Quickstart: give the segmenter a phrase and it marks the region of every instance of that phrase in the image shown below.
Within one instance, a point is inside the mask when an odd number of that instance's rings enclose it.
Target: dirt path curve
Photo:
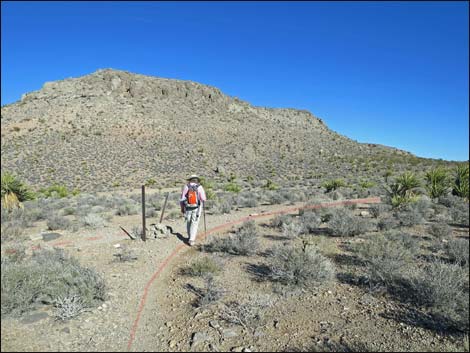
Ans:
[[[140,215],[117,217],[104,228],[94,230],[84,229],[77,233],[65,233],[60,238],[47,242],[41,239],[28,241],[27,247],[63,247],[84,265],[95,269],[103,275],[107,284],[109,299],[100,307],[84,313],[75,319],[67,322],[54,321],[50,307],[39,308],[37,312],[23,318],[14,318],[2,319],[2,351],[156,351],[160,344],[154,335],[164,324],[160,314],[165,303],[164,297],[171,295],[163,285],[165,278],[184,253],[198,251],[187,246],[182,239],[186,237],[184,219],[164,221],[171,227],[176,235],[161,239],[150,239],[145,242],[138,240],[131,240],[119,229],[119,225],[129,230],[140,223]],[[204,233],[204,223],[200,223],[199,233],[197,243],[201,243],[208,235],[225,232],[230,228],[249,219],[266,219],[278,214],[296,212],[306,206],[302,202],[291,205],[263,205],[252,208],[242,208],[225,215],[207,215],[207,233]],[[381,202],[378,198],[356,200],[345,200],[308,206],[307,208],[329,207],[357,203],[361,204]],[[137,257],[136,261],[119,262],[114,255],[118,251],[117,244],[130,249]]]
[[[127,351],[145,351],[155,349],[152,338],[158,327],[163,324],[157,317],[158,311],[153,307],[158,300],[158,296],[164,295],[164,288],[156,287],[155,281],[162,277],[162,273],[169,269],[169,265],[176,256],[182,253],[195,250],[180,242],[168,255],[161,263],[148,281],[144,288],[142,296],[138,306],[134,322],[131,329],[127,346]],[[239,213],[225,217],[225,222],[220,222],[220,219],[213,219],[208,222],[208,228],[207,232],[198,233],[198,242],[202,242],[207,236],[218,232],[225,231],[234,226],[249,220],[256,220],[264,218],[268,218],[276,215],[297,212],[302,209],[310,209],[331,207],[352,204],[361,204],[380,203],[380,198],[372,198],[327,202],[314,205],[301,205],[297,204],[291,207],[287,207],[282,205],[268,207],[258,207],[255,214],[253,209],[247,209]],[[147,302],[152,304],[146,306]]]

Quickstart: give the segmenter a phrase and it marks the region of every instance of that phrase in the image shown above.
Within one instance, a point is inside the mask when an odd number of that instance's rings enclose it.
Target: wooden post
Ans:
[[[169,191],[166,195],[165,201],[163,206],[160,219],[160,223],[162,223],[163,218],[167,202],[169,195]]]
[[[145,185],[142,185],[142,222],[143,226],[142,231],[142,240],[145,241],[146,241],[146,228],[145,209]]]

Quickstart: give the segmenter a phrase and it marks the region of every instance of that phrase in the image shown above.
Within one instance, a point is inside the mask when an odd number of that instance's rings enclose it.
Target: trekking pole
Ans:
[[[203,204],[203,209],[204,219],[204,223],[205,233],[203,234],[207,235],[206,220],[205,204],[204,202]]]

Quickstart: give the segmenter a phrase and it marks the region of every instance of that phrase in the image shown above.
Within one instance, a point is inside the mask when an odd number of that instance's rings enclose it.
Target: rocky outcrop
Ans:
[[[14,171],[30,183],[40,186],[60,183],[86,190],[137,186],[149,179],[156,179],[160,185],[169,185],[189,174],[196,173],[212,177],[223,177],[230,174],[263,178],[306,176],[313,172],[336,173],[331,167],[332,159],[344,162],[361,156],[387,154],[397,154],[396,150],[382,146],[370,146],[353,141],[330,130],[321,119],[304,110],[255,107],[248,103],[226,95],[216,88],[189,81],[166,79],[135,74],[106,68],[86,76],[45,83],[42,89],[24,95],[19,102],[1,108],[2,146],[2,169]]]

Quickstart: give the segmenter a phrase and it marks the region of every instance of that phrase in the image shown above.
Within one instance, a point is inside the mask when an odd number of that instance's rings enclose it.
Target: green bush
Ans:
[[[20,261],[10,261],[2,259],[1,268],[1,308],[2,314],[17,316],[33,309],[36,304],[53,304],[61,298],[70,298],[74,295],[80,297],[84,307],[94,307],[101,301],[106,299],[104,279],[92,269],[81,266],[77,260],[67,255],[60,249],[48,250],[42,249],[33,253],[33,255]]]
[[[241,189],[240,185],[239,185],[234,182],[229,182],[231,183],[227,183],[224,188],[225,191],[237,193],[241,191]]]
[[[182,269],[182,273],[185,275],[203,277],[209,275],[214,275],[221,271],[220,265],[215,262],[212,258],[206,256],[200,259],[194,261],[187,267]]]
[[[335,180],[326,181],[321,185],[326,188],[326,192],[330,192],[330,191],[338,189],[339,187],[343,187],[347,185],[346,184],[342,179],[333,179]]]
[[[40,193],[42,193],[45,197],[49,197],[64,198],[71,196],[75,196],[79,194],[78,188],[71,191],[69,191],[65,185],[56,184],[44,189],[40,189]]]
[[[279,189],[279,185],[275,184],[272,180],[268,179],[265,186],[264,187],[265,189],[270,190],[277,190]]]

